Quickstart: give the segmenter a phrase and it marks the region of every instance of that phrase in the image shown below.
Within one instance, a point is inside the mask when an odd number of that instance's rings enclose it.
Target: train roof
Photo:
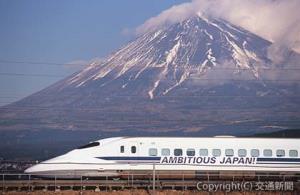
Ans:
[[[203,139],[226,139],[250,140],[257,140],[255,139],[262,140],[300,140],[300,138],[282,138],[264,137],[238,137],[227,135],[217,135],[219,136],[207,137],[175,137],[169,136],[171,137],[165,136],[140,136],[142,137],[136,136],[132,136],[116,137],[106,138],[98,140],[96,141],[106,142],[106,143],[108,142],[126,139],[150,139],[161,140],[178,139],[182,140],[186,139],[190,140]]]

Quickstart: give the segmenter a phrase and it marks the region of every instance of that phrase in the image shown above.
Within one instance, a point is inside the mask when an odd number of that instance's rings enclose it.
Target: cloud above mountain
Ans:
[[[176,23],[184,20],[196,14],[200,14],[206,17],[219,18],[224,19],[232,23],[275,43],[269,48],[269,57],[276,62],[282,61],[288,49],[293,49],[300,53],[300,1],[298,0],[219,0],[193,0],[193,1],[174,6],[162,12],[158,15],[149,19],[143,24],[136,28],[136,33],[139,34]]]

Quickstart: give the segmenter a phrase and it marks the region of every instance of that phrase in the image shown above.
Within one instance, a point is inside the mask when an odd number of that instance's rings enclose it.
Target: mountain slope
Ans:
[[[280,82],[289,75],[281,72],[274,74],[273,69],[284,68],[288,69],[289,65],[274,65],[267,56],[267,49],[272,43],[233,25],[225,21],[208,19],[196,16],[182,22],[163,29],[146,33],[106,58],[103,62],[91,64],[81,71],[35,94],[2,109],[0,116],[1,121],[0,128],[6,130],[26,130],[30,129],[39,130],[47,129],[70,130],[125,131],[130,130],[137,133],[154,131],[158,132],[181,131],[193,133],[207,131],[211,134],[226,133],[241,134],[285,128],[292,128],[299,127],[299,82]]]
[[[75,87],[87,86],[97,80],[101,81],[100,88],[115,80],[122,80],[122,90],[139,78],[148,79],[149,75],[152,77],[148,84],[148,95],[152,99],[155,93],[165,95],[188,79],[195,77],[200,78],[212,68],[217,67],[225,62],[231,63],[232,67],[226,68],[232,68],[231,72],[238,72],[247,70],[250,74],[248,77],[252,79],[258,78],[258,68],[263,65],[268,65],[269,61],[266,57],[266,49],[271,43],[245,31],[240,30],[233,26],[227,23],[215,21],[211,21],[198,17],[194,17],[183,22],[172,26],[169,28],[147,33],[137,39],[124,47],[104,61],[102,64],[92,64],[84,70],[67,81],[64,85]]]

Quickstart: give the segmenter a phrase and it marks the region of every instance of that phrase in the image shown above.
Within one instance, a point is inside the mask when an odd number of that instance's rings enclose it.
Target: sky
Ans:
[[[0,0],[0,80],[0,106],[23,98],[48,86],[82,68],[84,64],[94,59],[100,58],[104,57],[128,42],[135,37],[131,33],[126,33],[139,26],[149,18],[154,16],[174,5],[189,2],[185,0],[153,0],[149,1],[131,0],[47,0],[41,1],[37,0]],[[78,65],[64,65],[69,63]]]

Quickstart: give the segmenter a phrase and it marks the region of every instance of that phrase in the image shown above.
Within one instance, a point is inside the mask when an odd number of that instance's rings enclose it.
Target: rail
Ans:
[[[257,183],[263,183],[272,182],[274,185],[274,191],[282,191],[286,189],[275,188],[275,184],[281,184],[285,187],[292,184],[292,188],[287,189],[293,191],[300,192],[300,175],[288,174],[258,174],[251,176],[237,173],[235,174],[205,173],[192,174],[186,173],[172,173],[172,174],[156,172],[154,167],[153,172],[141,173],[124,173],[119,177],[92,177],[80,176],[76,179],[60,179],[63,175],[45,175],[13,174],[4,173],[0,175],[2,179],[2,184],[0,188],[1,192],[14,191],[33,191],[37,190],[50,191],[73,190],[82,191],[88,190],[99,191],[124,190],[125,189],[141,189],[152,190],[153,194],[157,190],[171,189],[174,190],[199,190],[199,182],[203,184],[210,184],[217,185],[221,184],[246,183],[254,187]]]

